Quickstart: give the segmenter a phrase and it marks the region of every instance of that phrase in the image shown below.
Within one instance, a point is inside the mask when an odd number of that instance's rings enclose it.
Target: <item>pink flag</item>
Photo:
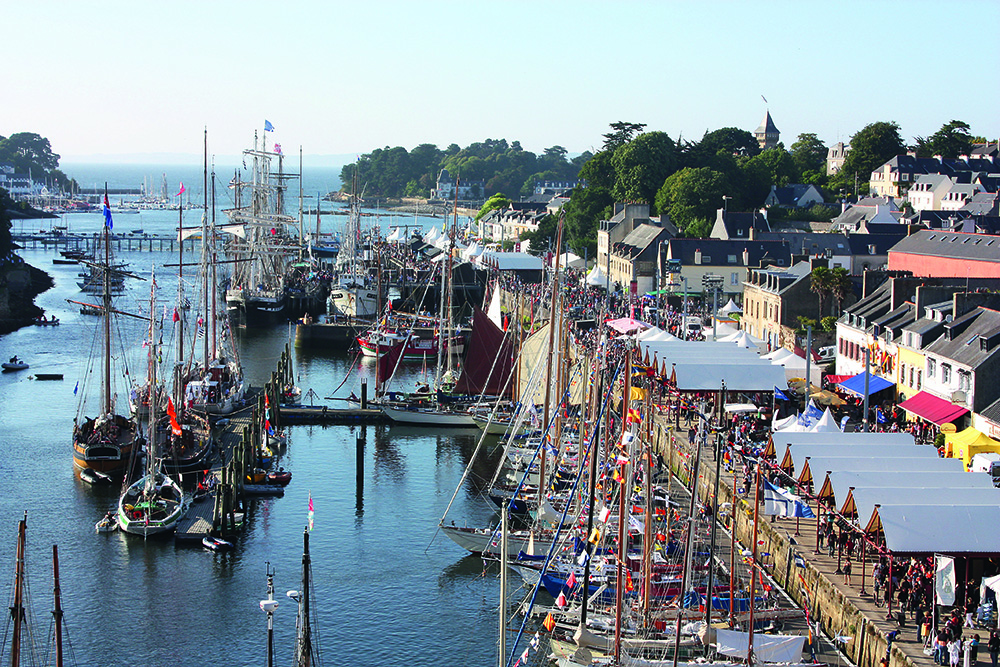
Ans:
[[[568,587],[572,589],[576,584],[575,572],[571,572],[569,577],[566,582]]]
[[[600,522],[605,523],[607,522],[611,514],[611,511],[609,507],[605,506],[601,511],[599,517]]]
[[[308,501],[308,529],[310,532],[313,530],[314,522],[314,508],[312,496],[310,490]]]
[[[564,594],[561,591],[555,602],[557,606],[561,609],[565,608],[568,604],[567,600]]]
[[[186,192],[186,189],[183,183],[181,181],[179,191],[176,196],[179,196]]]

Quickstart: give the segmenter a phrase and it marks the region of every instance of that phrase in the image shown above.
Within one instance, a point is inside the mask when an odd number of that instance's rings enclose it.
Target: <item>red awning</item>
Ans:
[[[853,377],[853,374],[849,374],[847,375],[826,375],[823,380],[834,385],[836,385]]]
[[[900,403],[899,407],[910,413],[939,425],[953,421],[970,411],[969,410],[923,391],[921,391],[911,398]]]

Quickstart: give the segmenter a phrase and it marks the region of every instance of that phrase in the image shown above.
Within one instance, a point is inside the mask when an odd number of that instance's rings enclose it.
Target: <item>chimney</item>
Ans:
[[[695,251],[694,260],[695,265],[701,265],[702,261],[702,253],[700,249],[696,249]]]
[[[743,263],[744,267],[749,265],[749,253],[747,248],[745,247],[743,250],[742,255]]]
[[[842,214],[846,211],[847,207],[847,203],[846,199],[842,199],[841,202],[841,214]]]

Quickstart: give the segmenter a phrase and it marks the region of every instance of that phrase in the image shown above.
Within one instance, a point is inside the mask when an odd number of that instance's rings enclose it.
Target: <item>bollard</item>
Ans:
[[[368,388],[367,379],[363,379],[361,387],[361,410],[367,409],[367,400]]]

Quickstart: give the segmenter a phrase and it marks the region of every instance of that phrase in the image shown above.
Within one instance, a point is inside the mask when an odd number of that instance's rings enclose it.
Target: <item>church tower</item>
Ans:
[[[776,147],[779,141],[779,131],[775,125],[768,111],[759,127],[755,130],[754,135],[762,151],[763,150]]]

